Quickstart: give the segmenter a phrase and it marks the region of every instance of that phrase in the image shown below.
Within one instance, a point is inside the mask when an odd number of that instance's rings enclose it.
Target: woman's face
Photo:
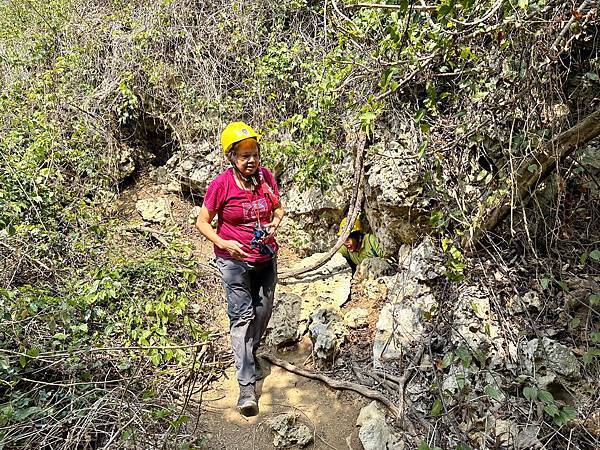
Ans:
[[[257,143],[254,139],[250,138],[238,143],[235,148],[235,153],[234,157],[236,166],[241,173],[246,177],[255,174],[259,166],[260,158],[259,148]]]

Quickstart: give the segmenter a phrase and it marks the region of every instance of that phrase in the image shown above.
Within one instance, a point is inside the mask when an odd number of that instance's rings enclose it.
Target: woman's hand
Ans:
[[[224,240],[219,247],[222,250],[227,251],[230,255],[236,259],[242,260],[242,259],[251,255],[242,250],[242,244],[235,240]]]

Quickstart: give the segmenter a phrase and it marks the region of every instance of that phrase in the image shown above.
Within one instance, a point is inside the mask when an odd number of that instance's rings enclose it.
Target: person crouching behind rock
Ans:
[[[276,182],[271,172],[260,165],[260,136],[249,126],[242,122],[234,122],[227,125],[221,133],[221,146],[232,166],[216,177],[208,186],[196,224],[199,231],[214,244],[217,266],[220,272],[227,300],[227,311],[230,323],[230,334],[240,392],[237,406],[241,413],[248,416],[259,414],[255,388],[256,381],[262,377],[256,353],[271,316],[277,275],[276,257],[278,249],[274,234],[284,215]],[[211,223],[216,214],[218,217],[216,231]]]
[[[356,219],[351,231],[348,237],[338,251],[346,259],[354,274],[358,265],[367,258],[381,257],[382,253],[377,239],[375,235],[370,233],[363,233],[360,219]],[[341,236],[347,222],[347,218],[343,218],[339,227],[338,236]]]

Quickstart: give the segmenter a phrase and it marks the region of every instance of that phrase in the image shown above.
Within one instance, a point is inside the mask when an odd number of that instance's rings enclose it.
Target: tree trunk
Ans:
[[[600,108],[573,127],[557,136],[542,146],[539,152],[532,156],[523,163],[515,176],[516,183],[511,192],[505,195],[492,209],[488,211],[479,227],[471,229],[464,237],[462,243],[464,247],[471,248],[479,241],[486,231],[490,231],[503,221],[515,205],[524,198],[534,192],[537,185],[553,171],[557,164],[572,153],[579,147],[600,135]],[[535,171],[528,170],[535,164]]]

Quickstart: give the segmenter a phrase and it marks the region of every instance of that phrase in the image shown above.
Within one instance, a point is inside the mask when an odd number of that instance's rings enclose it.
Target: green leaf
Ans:
[[[544,290],[548,288],[550,281],[550,279],[548,278],[542,278],[540,281],[540,285],[543,290],[544,288]]]
[[[33,358],[37,357],[40,353],[40,349],[38,348],[29,348],[26,353],[27,353],[27,355]]]
[[[528,166],[527,170],[532,173],[534,173],[538,171],[538,165],[536,164],[532,164]]]
[[[434,417],[440,415],[440,414],[442,410],[442,403],[441,399],[437,398],[436,399],[433,404],[430,413],[430,415]]]
[[[490,385],[486,385],[484,389],[484,393],[495,400],[500,400],[501,396],[499,391]]]
[[[471,364],[472,360],[472,356],[471,354],[465,347],[461,346],[456,351],[457,354],[461,360],[463,367],[468,368]]]
[[[518,0],[518,6],[523,9],[527,9],[529,5],[529,0]]]
[[[590,80],[595,81],[599,81],[600,79],[597,73],[591,72],[587,72],[584,76]]]
[[[450,366],[454,360],[454,353],[450,351],[444,355],[442,362],[442,368],[444,369]]]
[[[559,411],[558,407],[554,404],[549,404],[544,407],[544,411],[550,415],[550,416],[555,417],[559,415]]]
[[[589,298],[590,306],[596,306],[600,304],[600,294],[591,294]]]
[[[582,358],[585,365],[587,365],[591,363],[597,356],[600,356],[600,348],[591,348],[584,354]]]
[[[554,400],[553,395],[549,392],[544,390],[540,390],[538,394],[538,398],[543,402],[547,404],[553,404]]]
[[[417,113],[414,120],[415,120],[416,123],[418,123],[424,118],[426,111],[426,109],[425,108],[421,108]]]
[[[572,319],[569,324],[569,328],[572,330],[576,330],[581,324],[581,319],[577,317],[576,317]]]
[[[556,423],[561,426],[565,425],[571,420],[577,417],[577,411],[572,407],[568,405],[563,407],[560,411],[559,418],[560,423]],[[555,417],[555,422],[557,422],[556,418]]]
[[[523,390],[523,396],[528,400],[532,401],[537,399],[538,395],[538,389],[535,387],[525,387]]]
[[[465,387],[466,381],[465,375],[463,374],[457,374],[455,377],[457,384],[460,390],[461,390]]]
[[[589,256],[596,261],[600,261],[600,250],[598,249],[594,249],[593,251],[589,253]]]
[[[561,281],[557,281],[557,283],[561,289],[565,292],[569,292],[569,288],[567,284],[565,282]]]
[[[428,445],[426,441],[421,441],[421,443],[419,445],[417,450],[430,450],[430,446]]]
[[[17,421],[21,421],[26,419],[31,416],[43,410],[39,407],[35,406],[31,406],[31,407],[19,409],[15,410],[13,418]]]

